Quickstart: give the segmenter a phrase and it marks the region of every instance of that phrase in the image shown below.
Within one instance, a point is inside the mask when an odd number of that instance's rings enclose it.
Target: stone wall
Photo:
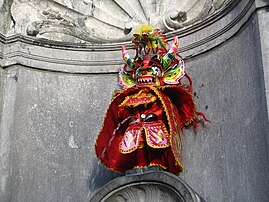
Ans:
[[[9,99],[14,101],[11,106],[6,106],[7,110],[13,111],[12,117],[13,123],[7,122],[11,125],[9,129],[10,151],[9,157],[11,170],[8,176],[9,181],[14,183],[8,184],[8,189],[11,193],[8,198],[12,201],[81,201],[86,198],[89,191],[89,184],[88,177],[96,168],[96,160],[93,149],[95,137],[99,129],[104,113],[104,109],[108,104],[111,97],[112,90],[116,86],[111,84],[116,83],[116,77],[113,75],[98,75],[94,76],[90,75],[86,75],[64,74],[40,71],[17,66],[8,69],[7,73],[12,76],[8,78],[11,90],[15,93]],[[101,83],[104,88],[102,90],[98,89]]]
[[[264,87],[264,81],[261,76],[262,72],[260,54],[258,26],[257,16],[254,16],[248,23],[239,33],[226,43],[205,54],[199,56],[190,60],[188,64],[195,84],[196,97],[200,110],[205,112],[213,122],[208,129],[203,129],[199,135],[195,136],[189,134],[185,136],[185,154],[184,156],[186,169],[182,176],[187,182],[190,181],[193,188],[204,197],[206,201],[264,201],[268,200],[268,194],[266,193],[268,177],[267,130],[268,126]],[[212,186],[216,189],[212,193]]]
[[[45,34],[30,35],[21,26],[32,25],[33,20],[45,22],[43,10],[56,9],[63,12],[63,1],[53,1],[48,5],[41,1],[34,4],[38,8],[33,18],[27,18],[27,8],[20,13],[17,9],[23,6],[23,1],[16,0],[12,1],[0,1],[1,10],[0,15],[2,19],[8,19],[0,27],[0,75],[1,79],[0,88],[1,129],[0,138],[0,197],[2,201],[85,201],[99,188],[117,176],[97,162],[93,149],[94,143],[113,92],[117,87],[117,73],[123,64],[120,51],[122,42],[126,44],[131,49],[130,41],[115,41],[103,43],[68,35],[65,29],[60,33],[55,31],[53,22],[44,32]],[[198,108],[205,113],[212,123],[195,135],[185,130],[184,149],[183,154],[185,169],[181,176],[191,187],[207,201],[267,201],[269,197],[267,190],[269,178],[268,146],[269,142],[268,117],[268,45],[267,41],[268,1],[211,1],[199,1],[201,21],[193,16],[192,21],[181,22],[181,27],[177,27],[178,23],[173,22],[173,31],[162,22],[158,22],[166,30],[169,41],[175,34],[180,36],[180,52],[186,59],[186,71],[192,77]],[[68,13],[78,20],[77,15],[70,14],[78,12],[74,9]],[[127,30],[128,25],[121,30]],[[189,15],[193,11],[189,8]]]

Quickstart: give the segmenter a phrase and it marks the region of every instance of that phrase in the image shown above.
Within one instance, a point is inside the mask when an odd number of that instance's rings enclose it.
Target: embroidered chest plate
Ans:
[[[136,95],[127,96],[123,102],[118,106],[121,107],[135,107],[141,105],[147,105],[147,104],[155,102],[157,98],[156,96],[150,93],[146,93],[142,90],[138,92],[140,93],[134,94]]]

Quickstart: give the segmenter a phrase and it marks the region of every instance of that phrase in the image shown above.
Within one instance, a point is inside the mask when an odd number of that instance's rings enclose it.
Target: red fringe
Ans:
[[[188,74],[186,73],[185,72],[185,77],[186,77],[189,83],[189,90],[191,94],[193,89],[192,86],[192,81]]]
[[[207,119],[205,115],[201,112],[197,112],[195,113],[199,116],[202,116],[205,121],[211,123],[211,121]]]

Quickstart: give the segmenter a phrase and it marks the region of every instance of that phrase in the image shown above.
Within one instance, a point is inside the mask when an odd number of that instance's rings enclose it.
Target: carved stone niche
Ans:
[[[13,21],[13,30],[9,30],[11,35],[13,33],[57,41],[74,42],[87,42],[92,44],[117,42],[124,41],[129,41],[132,37],[133,32],[140,24],[150,24],[166,32],[173,31],[191,25],[208,17],[217,12],[227,5],[232,0],[195,0],[191,1],[185,0],[149,0],[145,1],[139,0],[127,0],[123,1],[115,0],[85,0],[81,1],[71,0],[38,0],[14,0],[11,6],[11,14]]]
[[[149,202],[153,201],[160,202],[164,201],[167,202],[205,202],[190,186],[185,183],[182,179],[175,175],[167,172],[161,171],[148,171],[144,173],[128,174],[125,176],[117,178],[107,184],[93,195],[89,201],[92,202]]]

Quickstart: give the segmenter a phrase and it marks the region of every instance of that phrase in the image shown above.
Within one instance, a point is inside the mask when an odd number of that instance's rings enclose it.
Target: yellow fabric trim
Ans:
[[[165,170],[167,169],[167,167],[163,165],[155,163],[150,163],[149,167],[150,166],[159,166]]]
[[[197,105],[194,99],[194,96],[193,95],[189,90],[188,86],[184,85],[166,85],[162,86],[159,86],[155,88],[162,90],[163,90],[167,88],[180,87],[184,88],[186,89],[186,93],[190,95],[194,104],[194,113],[192,117],[191,119],[190,117],[189,121],[188,119],[184,125],[187,126],[191,124],[196,117],[196,113],[195,113],[197,110]]]
[[[119,171],[105,165],[105,164],[101,158],[97,155],[96,149],[96,145],[97,141],[96,141],[99,137],[101,131],[103,130],[104,126],[104,121],[108,115],[108,113],[107,111],[103,120],[102,126],[95,141],[94,150],[95,154],[98,158],[100,162],[102,162],[103,165],[108,169],[115,172],[120,173],[124,173],[121,171]],[[127,89],[119,90],[118,90],[116,95],[114,94],[110,103],[107,109],[109,109],[114,100],[124,92],[128,90],[128,87]]]
[[[149,166],[147,165],[143,166],[134,166],[133,169],[141,168]]]
[[[149,137],[147,129],[144,127],[143,128],[145,132],[145,134],[147,145],[153,148],[166,148],[170,146],[170,145],[169,141],[166,145],[159,145],[161,146],[157,145],[152,145],[149,141]],[[165,126],[164,125],[164,130],[167,138],[169,139],[167,140],[170,140],[168,131],[167,130]],[[159,127],[161,127],[160,125]]]
[[[139,144],[140,146],[139,141],[138,143],[133,149],[127,151],[123,151],[121,148],[125,137],[126,136],[126,132],[127,130],[128,131],[129,126],[127,129],[125,132],[125,133],[122,138],[120,144],[119,143],[120,148],[119,148],[121,153],[123,154],[127,154],[132,152],[139,148]],[[141,136],[143,128],[140,128],[140,133],[137,138],[138,138],[138,140],[138,142]]]
[[[136,94],[130,96],[126,96],[126,97],[123,102],[118,106],[120,107],[136,107],[143,104],[148,104],[154,102],[157,98],[156,96],[150,93],[144,93],[144,89],[141,90]],[[148,101],[141,101],[133,104],[127,103],[130,99],[141,98],[139,99],[147,98],[145,97],[150,97],[150,100]]]
[[[171,124],[171,120],[169,115],[167,107],[162,97],[158,91],[158,88],[152,86],[148,87],[152,90],[153,90],[160,100],[164,108],[164,110],[166,114],[167,119],[169,127],[169,139],[171,147],[172,145],[172,139],[171,134],[172,136],[174,132],[173,132]],[[183,169],[183,165],[179,159],[178,159],[173,150],[172,151],[172,152],[175,158],[176,162],[179,166],[179,168],[180,166],[182,170]]]

